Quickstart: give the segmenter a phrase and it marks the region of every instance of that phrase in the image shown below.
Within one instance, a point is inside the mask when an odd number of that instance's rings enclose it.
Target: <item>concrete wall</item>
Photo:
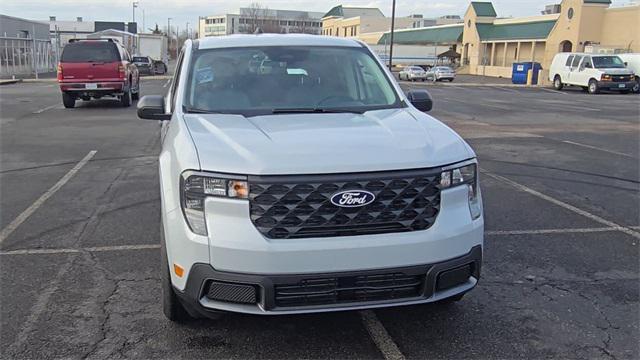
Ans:
[[[604,17],[602,23],[601,45],[629,49],[633,52],[640,52],[640,5],[635,6],[627,6],[619,8],[613,8],[607,9],[604,13]]]

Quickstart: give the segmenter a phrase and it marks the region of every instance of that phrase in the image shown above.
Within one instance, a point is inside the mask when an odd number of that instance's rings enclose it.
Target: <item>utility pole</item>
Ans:
[[[171,46],[172,42],[171,35],[171,31],[170,22],[172,18],[168,16],[167,21],[167,29],[168,47],[168,51],[170,55],[171,53]]]
[[[389,59],[389,70],[391,70],[392,69],[393,53],[394,31],[395,25],[395,18],[396,0],[393,0],[392,5],[392,12],[391,25],[390,38]]]
[[[138,31],[141,33],[144,33],[146,28],[145,27],[145,11],[146,10],[142,9],[143,14],[142,27],[142,31]]]
[[[187,39],[191,38],[189,36],[189,22],[186,22],[186,39]]]
[[[138,6],[139,1],[133,1],[132,4],[132,22],[135,23],[135,10]]]

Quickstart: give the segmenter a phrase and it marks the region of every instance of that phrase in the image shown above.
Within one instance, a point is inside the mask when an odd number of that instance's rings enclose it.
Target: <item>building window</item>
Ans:
[[[572,19],[574,15],[574,10],[573,8],[569,8],[568,11],[567,15],[568,19]]]

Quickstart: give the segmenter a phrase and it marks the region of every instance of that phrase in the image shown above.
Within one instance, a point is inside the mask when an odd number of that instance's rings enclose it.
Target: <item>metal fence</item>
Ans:
[[[50,40],[42,40],[26,38],[0,36],[0,77],[5,78],[15,76],[36,75],[40,73],[48,73],[56,71],[57,58],[55,49],[52,46]]]

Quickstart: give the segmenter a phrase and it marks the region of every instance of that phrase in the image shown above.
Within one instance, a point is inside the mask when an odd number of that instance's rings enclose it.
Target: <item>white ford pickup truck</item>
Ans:
[[[207,38],[186,42],[178,60],[176,71],[167,96],[146,96],[138,103],[138,117],[163,121],[162,147],[159,162],[162,216],[163,302],[165,316],[173,321],[193,317],[216,317],[225,312],[273,315],[361,309],[458,300],[479,282],[483,241],[483,211],[475,153],[463,139],[443,123],[424,113],[432,108],[432,100],[426,90],[413,90],[405,95],[392,76],[366,45],[354,40],[319,36],[258,34]]]

